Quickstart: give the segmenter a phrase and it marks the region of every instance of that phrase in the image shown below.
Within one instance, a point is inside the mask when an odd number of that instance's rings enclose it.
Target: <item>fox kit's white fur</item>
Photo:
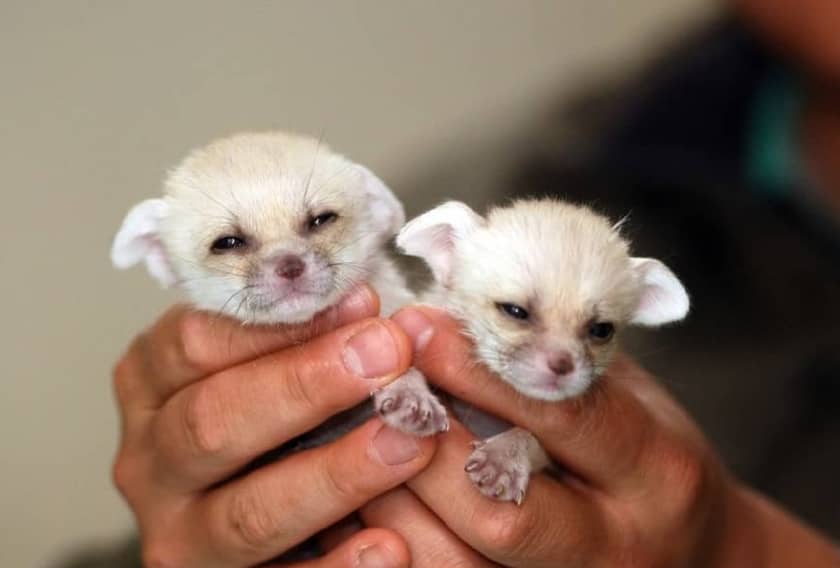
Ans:
[[[404,223],[403,207],[386,185],[366,168],[335,153],[318,140],[280,132],[240,134],[217,140],[191,153],[167,177],[164,197],[143,201],[130,210],[112,245],[112,262],[122,269],[144,262],[152,276],[165,286],[176,285],[184,289],[195,307],[235,317],[246,323],[270,324],[304,322],[340,300],[355,285],[368,281],[380,294],[383,316],[414,299],[405,282],[386,254],[386,243]],[[415,370],[377,393],[377,406],[388,424],[419,435],[431,434],[446,427],[445,412]]]
[[[144,261],[151,274],[164,286],[176,284],[183,288],[197,308],[225,313],[248,323],[302,322],[339,300],[354,284],[371,279],[382,296],[384,311],[389,312],[411,298],[401,277],[384,253],[384,244],[405,221],[402,206],[390,190],[370,171],[330,151],[324,144],[306,137],[277,132],[236,135],[215,141],[189,154],[166,178],[164,197],[143,201],[130,211],[113,243],[112,261],[122,269]]]
[[[588,208],[554,200],[520,200],[509,206],[492,209],[485,219],[457,201],[446,203],[406,224],[396,242],[406,253],[424,258],[434,273],[435,283],[425,299],[430,303],[444,307],[463,322],[466,332],[474,339],[477,358],[523,395],[552,402],[581,394],[607,367],[616,348],[615,333],[627,324],[655,326],[684,318],[689,308],[689,299],[681,283],[665,265],[654,259],[630,257],[628,243],[620,234],[617,226]],[[550,463],[535,438],[525,431],[515,428],[478,443],[465,468],[473,480],[487,496],[522,502],[530,473]]]

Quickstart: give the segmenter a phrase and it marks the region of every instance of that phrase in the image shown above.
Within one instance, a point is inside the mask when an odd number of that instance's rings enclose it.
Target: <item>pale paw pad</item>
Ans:
[[[428,436],[447,431],[449,426],[446,409],[430,391],[397,384],[392,384],[376,394],[375,401],[376,410],[386,424],[395,429],[417,436]]]
[[[472,482],[483,495],[501,501],[512,501],[519,505],[524,499],[530,476],[530,466],[527,456],[513,450],[506,444],[496,444],[492,442],[473,442],[474,450],[468,459],[464,469]]]

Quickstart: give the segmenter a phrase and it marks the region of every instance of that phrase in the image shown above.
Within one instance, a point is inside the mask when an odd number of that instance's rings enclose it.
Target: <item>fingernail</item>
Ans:
[[[379,545],[370,545],[359,550],[355,565],[359,568],[398,568],[401,564],[400,559],[396,557],[394,553],[386,547]]]
[[[390,374],[395,371],[399,361],[395,342],[385,325],[381,323],[372,323],[361,330],[347,341],[343,354],[343,359],[346,367],[355,375],[366,378],[375,378]]]
[[[434,333],[434,327],[430,319],[419,310],[408,308],[399,311],[392,318],[406,333],[412,339],[415,352],[421,351],[430,341]]]
[[[374,299],[368,289],[364,287],[357,287],[346,296],[342,300],[337,307],[337,317],[339,322],[344,323],[348,323],[367,315],[376,315],[374,312]]]
[[[372,447],[376,455],[374,457],[385,465],[393,466],[406,463],[417,457],[420,452],[419,447],[415,438],[386,426],[383,426],[376,435],[372,441]]]

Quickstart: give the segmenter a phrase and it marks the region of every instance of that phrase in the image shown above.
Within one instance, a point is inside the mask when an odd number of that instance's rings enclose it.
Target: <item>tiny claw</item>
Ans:
[[[471,472],[479,468],[481,464],[478,460],[474,460],[467,463],[464,469],[468,472]]]
[[[502,484],[498,484],[493,495],[497,498],[501,497],[504,492],[504,487]]]
[[[441,430],[439,431],[444,432],[448,432],[450,429],[450,425],[448,421],[446,421],[442,426]]]
[[[478,482],[479,485],[482,486],[486,485],[492,478],[492,474],[488,473],[487,473],[482,476],[481,477]]]
[[[523,490],[519,490],[516,495],[514,501],[517,506],[521,506],[523,502],[525,494]]]

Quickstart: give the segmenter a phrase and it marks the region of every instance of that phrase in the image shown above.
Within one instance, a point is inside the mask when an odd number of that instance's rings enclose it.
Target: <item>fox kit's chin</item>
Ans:
[[[285,292],[281,295],[269,295],[256,292],[248,295],[234,291],[229,295],[235,299],[238,295],[243,299],[235,303],[233,299],[221,310],[216,310],[217,302],[211,299],[207,301],[198,300],[194,303],[200,309],[221,313],[237,319],[247,324],[270,324],[283,323],[294,324],[309,321],[317,314],[338,302],[341,296],[335,293],[325,294],[313,292],[291,290]]]
[[[459,202],[448,202],[406,224],[396,243],[409,254],[424,258],[434,274],[436,285],[427,295],[432,303],[441,304],[461,320],[467,333],[474,341],[477,358],[523,396],[554,402],[583,394],[608,366],[616,350],[618,329],[627,324],[655,326],[682,319],[687,313],[690,301],[680,282],[665,265],[654,259],[630,257],[628,244],[614,224],[587,208],[549,199],[519,201],[490,211],[486,219]],[[524,498],[529,473],[550,462],[532,435],[516,427],[478,444],[466,467],[471,478],[486,496],[519,502]]]
[[[552,402],[560,401],[577,396],[585,392],[596,378],[590,369],[584,367],[564,375],[536,369],[531,365],[517,362],[511,366],[508,374],[501,377],[520,393],[531,398]]]
[[[292,291],[286,293],[284,297],[276,300],[270,300],[256,304],[253,310],[254,315],[253,319],[254,323],[275,323],[280,318],[289,323],[300,323],[310,320],[318,313],[334,303],[331,297],[313,293]]]

